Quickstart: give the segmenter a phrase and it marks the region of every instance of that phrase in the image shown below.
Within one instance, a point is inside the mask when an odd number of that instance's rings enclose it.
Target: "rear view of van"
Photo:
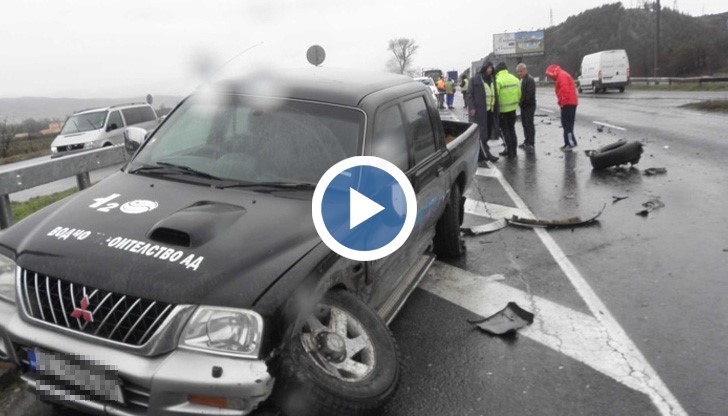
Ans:
[[[155,127],[159,121],[155,111],[148,103],[131,103],[102,108],[85,110],[75,113],[67,119],[61,131],[51,144],[52,154],[56,155],[75,150],[90,149],[123,144],[123,132],[125,126],[135,126],[149,130]]]
[[[630,68],[628,58],[625,50],[609,50],[594,53],[584,56],[582,61],[580,75],[578,78],[578,91],[591,90],[595,93],[606,92],[607,89],[618,89],[621,93],[629,83],[630,73]]]

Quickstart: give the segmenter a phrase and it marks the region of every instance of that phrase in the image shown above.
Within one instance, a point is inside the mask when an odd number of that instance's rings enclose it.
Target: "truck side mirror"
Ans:
[[[127,152],[130,156],[134,154],[144,142],[146,138],[147,132],[145,129],[136,127],[128,127],[124,132],[124,145]]]

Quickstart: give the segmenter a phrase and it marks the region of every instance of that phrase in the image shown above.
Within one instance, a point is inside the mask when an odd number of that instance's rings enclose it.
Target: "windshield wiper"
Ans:
[[[216,187],[221,189],[228,188],[233,188],[237,187],[241,188],[254,187],[273,188],[278,189],[291,189],[314,190],[316,186],[316,184],[301,182],[235,182],[237,183],[224,184]]]
[[[157,171],[161,173],[178,173],[222,181],[223,179],[210,174],[185,165],[179,165],[167,162],[157,162],[157,165],[143,165],[127,172],[134,174]]]

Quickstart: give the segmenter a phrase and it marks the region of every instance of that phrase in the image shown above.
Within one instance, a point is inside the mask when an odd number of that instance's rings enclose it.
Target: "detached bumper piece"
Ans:
[[[469,323],[477,325],[482,330],[493,335],[505,335],[514,333],[517,329],[533,323],[534,318],[534,314],[523,309],[514,302],[509,302],[505,308],[491,316],[481,320],[468,320]]]

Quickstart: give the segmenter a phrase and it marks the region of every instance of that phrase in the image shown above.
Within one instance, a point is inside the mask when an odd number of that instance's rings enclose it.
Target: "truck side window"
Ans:
[[[110,130],[118,129],[124,127],[124,123],[123,122],[119,111],[113,111],[110,115],[107,124],[107,131],[112,131]]]
[[[392,105],[380,111],[376,114],[374,124],[371,150],[371,154],[391,162],[405,172],[409,169],[409,162],[407,148],[407,142],[400,109],[398,105]]]
[[[409,133],[412,137],[414,152],[414,161],[416,166],[436,151],[435,137],[424,97],[421,96],[404,102],[404,108],[406,120],[409,128]]]

